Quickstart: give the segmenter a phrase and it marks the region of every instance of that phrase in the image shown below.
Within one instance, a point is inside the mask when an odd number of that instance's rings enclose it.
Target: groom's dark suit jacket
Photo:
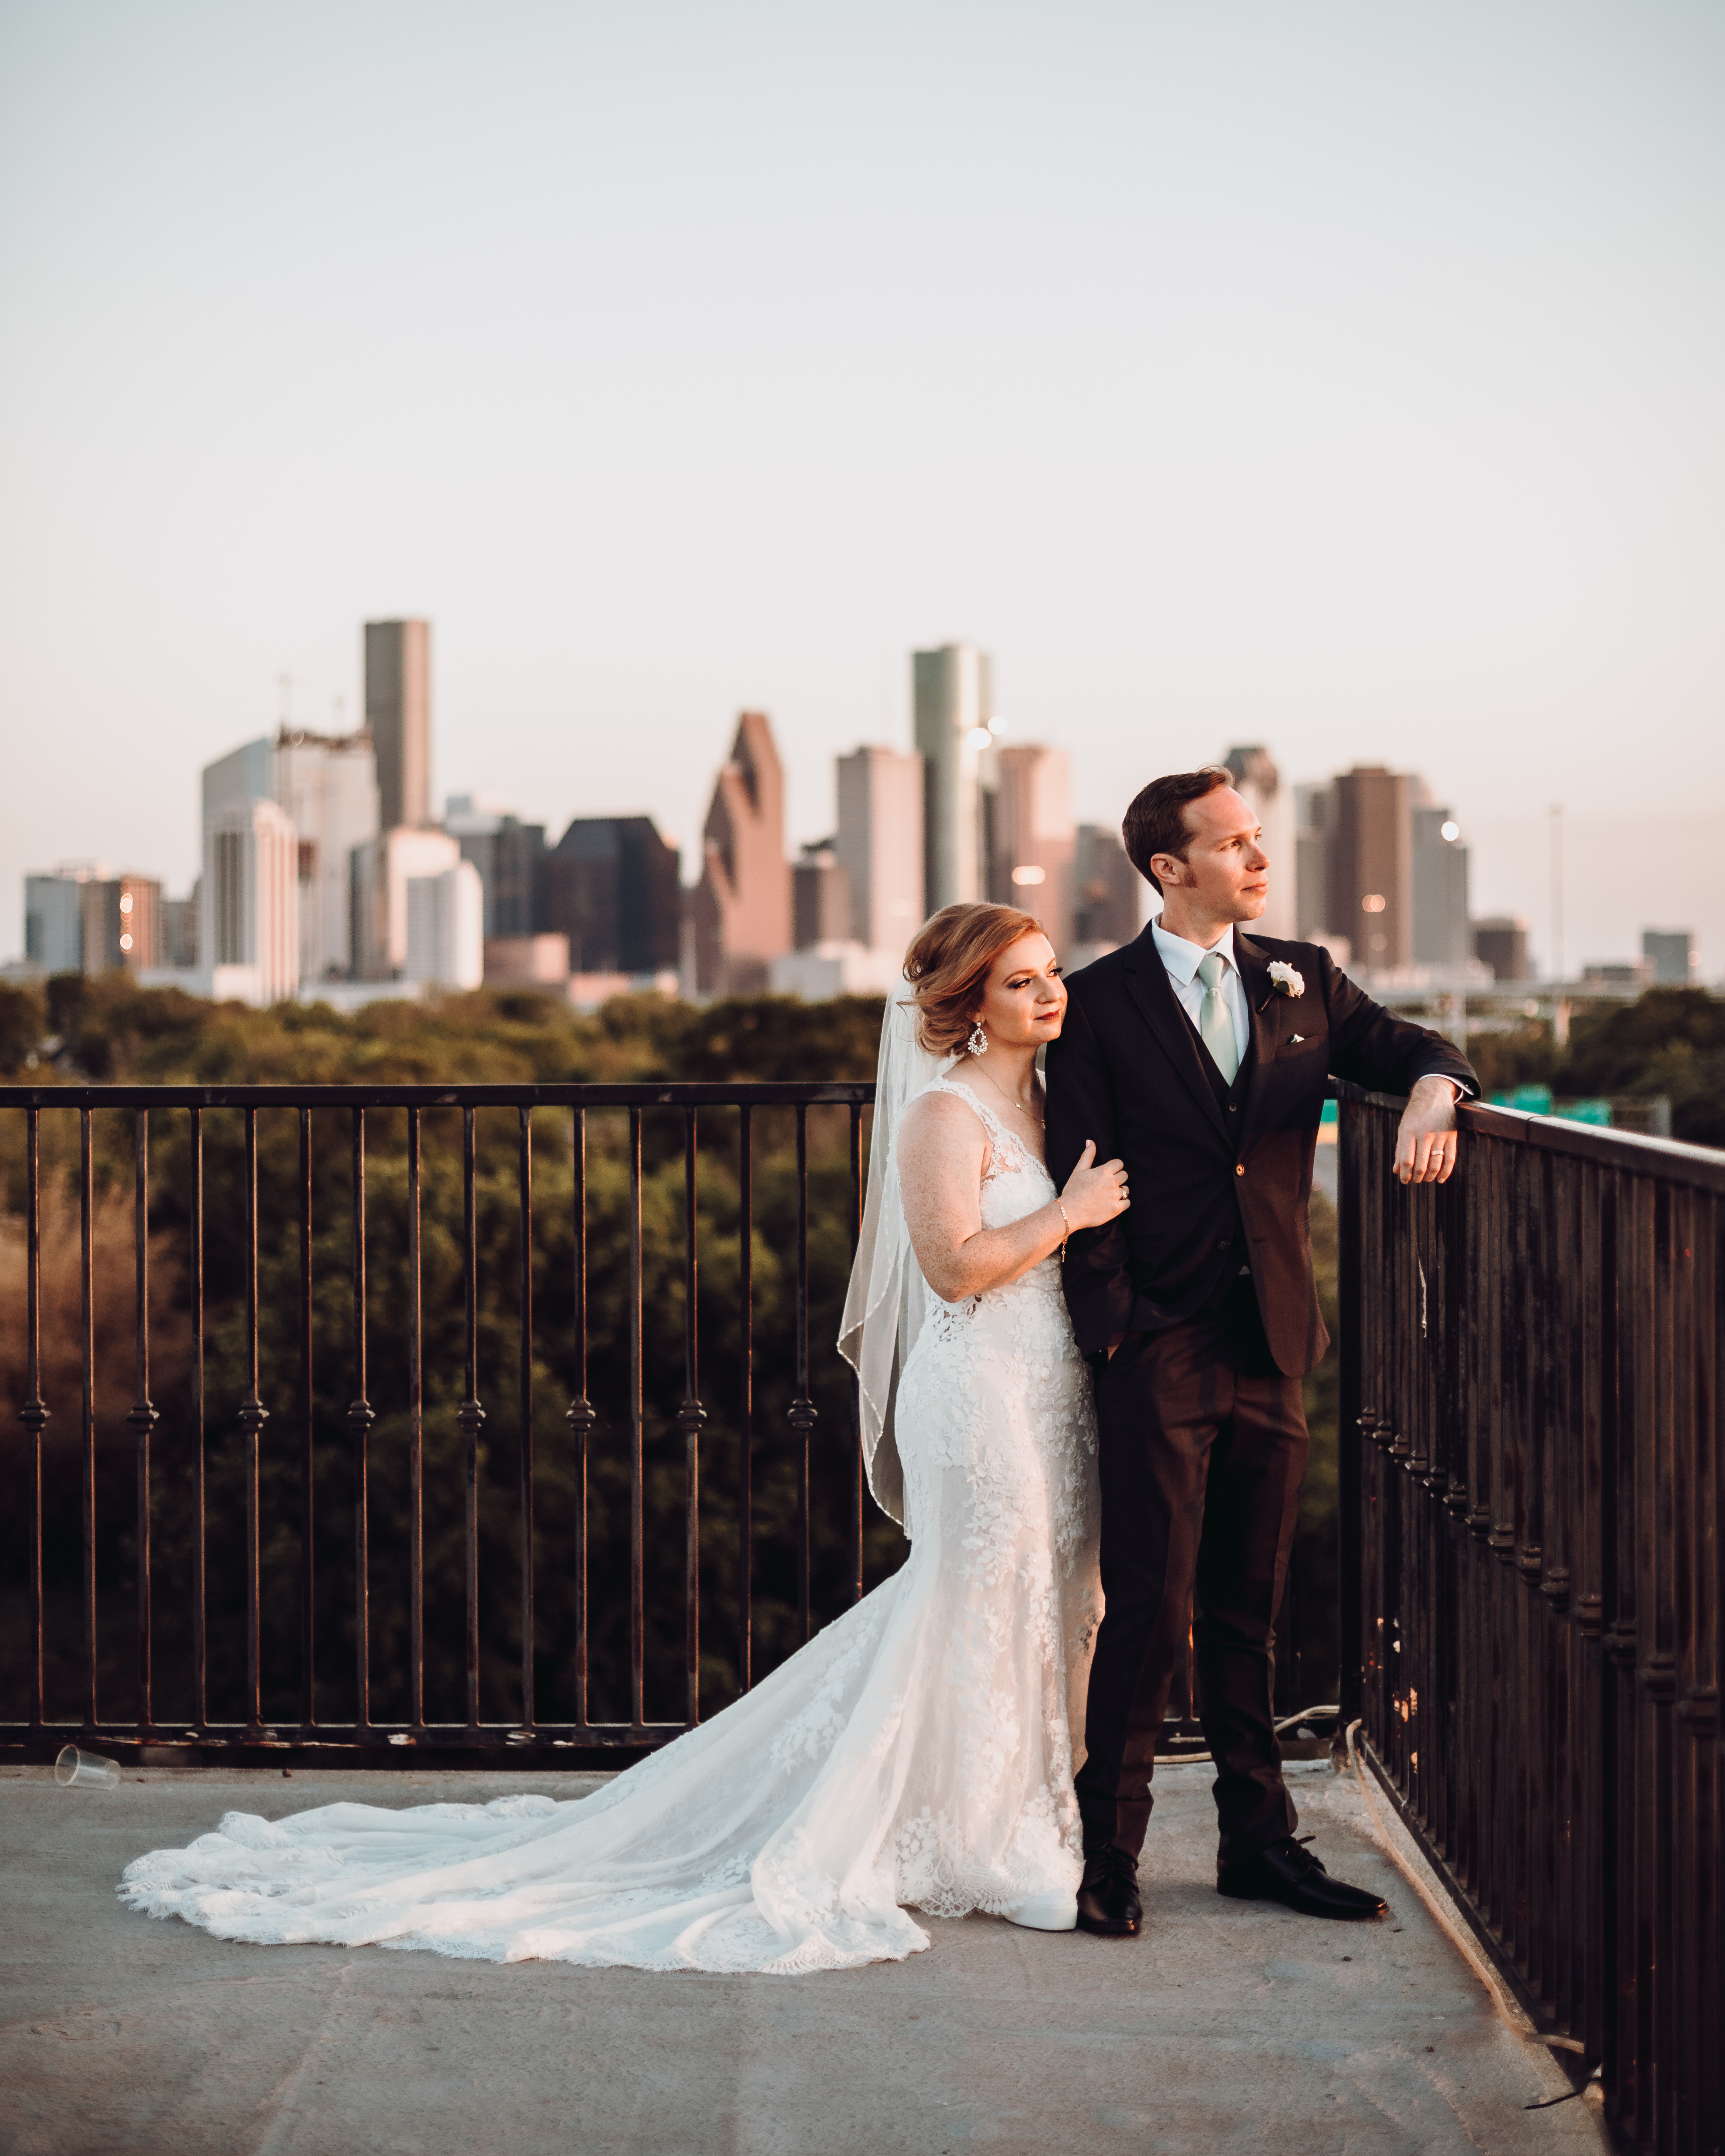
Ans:
[[[1251,1017],[1251,1049],[1233,1087],[1226,1086],[1183,1009],[1147,927],[1135,942],[1072,975],[1064,1031],[1047,1051],[1047,1156],[1058,1188],[1063,1186],[1090,1138],[1100,1161],[1119,1156],[1129,1169],[1131,1206],[1115,1223],[1071,1236],[1065,1264],[1065,1294],[1081,1351],[1091,1355],[1122,1332],[1163,1330],[1209,1309],[1249,1264],[1271,1353],[1285,1375],[1300,1377],[1317,1365],[1328,1344],[1312,1275],[1307,1202],[1327,1075],[1332,1073],[1372,1089],[1404,1095],[1421,1075],[1443,1075],[1476,1095],[1478,1081],[1465,1057],[1443,1037],[1392,1016],[1343,974],[1321,945],[1235,935],[1235,951]],[[1280,959],[1304,977],[1300,997],[1276,993],[1267,969]]]

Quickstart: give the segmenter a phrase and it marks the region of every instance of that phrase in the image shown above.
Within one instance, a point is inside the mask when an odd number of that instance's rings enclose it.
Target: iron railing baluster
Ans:
[[[193,1106],[189,1116],[188,1288],[192,1365],[191,1376],[193,1496],[193,1668],[194,1732],[201,1738],[208,1732],[208,1624],[203,1220],[203,1162],[202,1111]]]
[[[424,1730],[424,1656],[423,1376],[423,1265],[421,1206],[421,1109],[411,1106],[407,1112],[407,1176],[408,1291],[409,1665],[408,1671],[408,1721],[416,1735]]]
[[[739,1254],[738,1616],[738,1688],[742,1693],[751,1690],[752,1681],[752,1459],[753,1355],[752,1336],[752,1172],[751,1107],[745,1102],[739,1109]]]
[[[809,1223],[807,1105],[796,1107],[796,1224],[794,1325],[795,1328],[795,1394],[788,1415],[793,1431],[797,1486],[796,1550],[798,1644],[806,1644],[812,1634],[810,1563],[811,1543],[809,1474],[809,1440],[818,1414],[809,1394]]]
[[[597,1413],[588,1396],[587,1201],[586,1110],[578,1106],[572,1111],[573,1314],[576,1393],[566,1415],[573,1441],[575,1640],[573,1677],[576,1724],[584,1727],[589,1721],[588,1688],[588,1455]]]
[[[859,1376],[853,1371],[849,1383],[850,1452],[847,1485],[850,1508],[850,1582],[853,1604],[862,1599],[864,1592],[864,1527],[866,1498],[860,1424],[860,1389]],[[860,1234],[863,1200],[861,1160],[861,1103],[853,1103],[849,1111],[849,1137],[850,1202],[847,1215],[848,1247],[854,1265]]]
[[[82,1590],[85,1642],[85,1727],[94,1731],[98,1719],[98,1641],[96,1511],[94,1240],[94,1186],[92,1111],[86,1106],[80,1111],[81,1327],[80,1345],[82,1366],[83,1448],[80,1512],[82,1543]]]
[[[520,1536],[521,1727],[530,1732],[536,1721],[534,1665],[536,1636],[534,1608],[534,1512],[532,1250],[531,1241],[531,1111],[525,1106],[518,1110],[519,1288]]]
[[[28,1719],[31,1731],[39,1730],[44,1722],[44,1624],[42,1486],[42,1440],[44,1428],[52,1416],[41,1390],[41,1279],[39,1111],[33,1106],[26,1110],[26,1380],[29,1393],[18,1416],[27,1430],[28,1448],[25,1498],[29,1547],[30,1645]]]
[[[371,1727],[370,1681],[369,1530],[369,1431],[377,1417],[368,1399],[368,1337],[365,1108],[357,1106],[352,1111],[351,1142],[352,1249],[352,1321],[354,1391],[345,1416],[351,1438],[353,1497],[355,1727],[364,1732]]]
[[[631,1106],[629,1122],[629,1692],[631,1726],[639,1727],[644,1722],[644,1348],[643,1228],[642,1217],[642,1113],[639,1106]]]
[[[456,1417],[463,1435],[465,1645],[466,1727],[475,1736],[480,1726],[480,1640],[479,1594],[479,1435],[485,1416],[478,1399],[478,1296],[475,1109],[467,1106],[463,1111],[465,1395]]]
[[[243,1432],[245,1507],[245,1721],[249,1734],[262,1734],[261,1606],[259,1484],[260,1432],[268,1414],[260,1398],[258,1165],[257,1154],[257,1108],[244,1110],[244,1245],[246,1395],[237,1416]]]
[[[300,1453],[300,1722],[308,1732],[316,1725],[316,1563],[313,1250],[312,1110],[303,1106],[298,1110],[299,1156],[296,1184],[299,1218],[299,1393]]]
[[[140,1730],[148,1731],[153,1725],[151,1672],[151,1437],[160,1414],[150,1399],[148,1168],[149,1155],[148,1109],[134,1110],[134,1256],[136,1299],[136,1398],[126,1419],[135,1435],[136,1486],[136,1567],[137,1609],[136,1712]]]
[[[699,1398],[697,1137],[696,1109],[685,1110],[685,1395],[676,1419],[685,1439],[685,1720],[691,1727],[699,1721],[700,1595],[700,1522],[699,1519],[700,1434],[706,1418]]]

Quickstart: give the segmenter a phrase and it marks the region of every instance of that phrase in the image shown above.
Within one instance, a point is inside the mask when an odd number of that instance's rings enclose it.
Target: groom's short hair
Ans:
[[[1127,808],[1122,827],[1124,849],[1133,867],[1160,892],[1163,887],[1150,865],[1156,854],[1168,854],[1184,861],[1192,835],[1183,821],[1185,805],[1216,789],[1234,784],[1234,775],[1226,768],[1212,767],[1158,778],[1142,789]]]

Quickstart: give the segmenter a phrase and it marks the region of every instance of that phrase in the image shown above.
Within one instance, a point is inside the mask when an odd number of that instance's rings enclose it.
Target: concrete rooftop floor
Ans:
[[[114,2151],[218,2156],[540,2156],[540,2152],[723,2152],[723,2156],[910,2156],[1077,2149],[1164,2156],[1333,2151],[1350,2156],[1427,2156],[1435,2151],[1597,2152],[1605,2146],[1595,2111],[1579,2098],[1529,2111],[1570,2085],[1545,2049],[1516,2035],[1375,1838],[1356,1786],[1320,1764],[1290,1768],[1307,1829],[1332,1872],[1381,1891],[1393,1914],[1377,1926],[1326,1924],[1214,1893],[1214,1820],[1204,1766],[1163,1769],[1146,1866],[1147,1931],[1137,1943],[1029,1933],[989,1918],[930,1923],[934,1948],[904,1964],[798,1979],[670,1976],[530,1964],[499,1967],[396,1950],[240,1946],[125,1911],[113,1891],[123,1863],[152,1847],[182,1845],[234,1808],[271,1817],[340,1798],[394,1806],[536,1789],[567,1797],[594,1784],[591,1776],[156,1769],[127,1775],[116,1793],[59,1789],[46,1768],[0,1769],[0,1849],[8,1916],[0,2002],[0,2156],[107,2156]]]

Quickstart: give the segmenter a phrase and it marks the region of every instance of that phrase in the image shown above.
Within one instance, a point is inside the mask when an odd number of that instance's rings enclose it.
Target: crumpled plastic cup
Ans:
[[[113,1789],[120,1785],[121,1774],[118,1765],[111,1760],[81,1750],[69,1744],[60,1752],[54,1763],[54,1779],[59,1786]]]

